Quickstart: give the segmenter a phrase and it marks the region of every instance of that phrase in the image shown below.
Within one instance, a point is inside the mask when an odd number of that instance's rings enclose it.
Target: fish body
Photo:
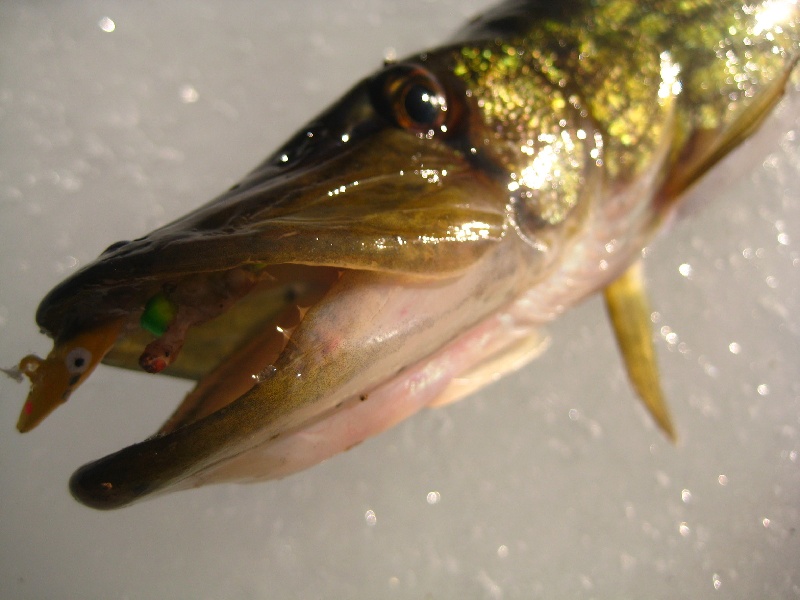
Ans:
[[[50,291],[38,308],[37,323],[56,340],[53,354],[44,361],[26,356],[19,369],[31,378],[32,389],[18,427],[27,431],[84,380],[50,376],[80,340],[86,375],[99,362],[198,380],[197,385],[154,437],[80,468],[70,483],[74,496],[92,507],[115,508],[153,494],[222,481],[254,481],[287,475],[346,449],[425,407],[455,400],[533,358],[545,346],[536,329],[595,292],[605,289],[632,381],[667,432],[672,429],[667,415],[658,415],[658,388],[640,326],[647,305],[623,299],[641,297],[628,271],[642,249],[674,211],[683,192],[755,129],[781,97],[800,55],[800,8],[794,0],[767,0],[751,4],[711,1],[593,2],[578,0],[556,3],[510,0],[472,21],[445,45],[389,64],[363,80],[224,195],[138,240],[113,244],[98,259]]]

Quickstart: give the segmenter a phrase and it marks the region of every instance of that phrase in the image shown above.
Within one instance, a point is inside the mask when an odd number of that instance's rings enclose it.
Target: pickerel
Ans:
[[[154,436],[80,468],[70,481],[76,499],[95,508],[118,508],[150,495],[224,481],[256,481],[286,476],[349,448],[425,407],[453,402],[528,361],[544,347],[537,328],[602,289],[631,382],[665,433],[675,434],[660,391],[639,267],[641,250],[673,212],[684,192],[758,127],[783,94],[800,55],[800,7],[797,0],[563,0],[509,0],[471,21],[446,45],[387,64],[354,87],[230,190],[185,216],[141,238],[112,244],[99,258],[54,288],[38,307],[37,322],[56,342],[47,359],[27,355],[11,373],[32,380],[17,428],[27,432],[73,392],[100,362],[196,380],[196,386]]]

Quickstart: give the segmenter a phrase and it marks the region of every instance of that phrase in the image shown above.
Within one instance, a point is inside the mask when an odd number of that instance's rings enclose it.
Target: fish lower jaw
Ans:
[[[185,482],[180,488],[198,487],[206,484],[228,482],[249,483],[282,478],[310,467],[358,445],[363,441],[390,428],[426,407],[441,406],[458,400],[528,363],[542,353],[549,345],[549,338],[540,334],[537,322],[530,320],[525,309],[526,302],[515,302],[506,309],[487,318],[427,357],[405,368],[388,380],[365,392],[348,397],[326,413],[295,429],[204,472]]]

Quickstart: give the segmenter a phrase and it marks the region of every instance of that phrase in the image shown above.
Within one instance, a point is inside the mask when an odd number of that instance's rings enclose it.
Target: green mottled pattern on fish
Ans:
[[[723,131],[751,107],[757,94],[780,77],[800,48],[797,4],[769,1],[758,4],[712,0],[641,1],[617,0],[606,2],[531,2],[527,31],[518,31],[520,20],[500,21],[497,32],[506,27],[511,35],[465,46],[457,51],[455,71],[469,89],[482,91],[476,100],[493,136],[485,141],[488,151],[523,189],[535,191],[532,212],[543,221],[553,224],[563,221],[585,193],[588,166],[605,167],[605,176],[612,181],[628,182],[651,166],[665,140],[676,149],[697,131]],[[492,14],[467,29],[462,37],[472,36],[491,21]],[[794,11],[794,21],[787,27],[782,19],[787,11]]]

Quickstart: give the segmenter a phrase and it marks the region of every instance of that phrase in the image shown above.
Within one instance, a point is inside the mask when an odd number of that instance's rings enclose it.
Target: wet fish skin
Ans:
[[[231,190],[192,213],[140,239],[117,245],[53,290],[42,302],[36,320],[61,345],[126,314],[130,321],[106,359],[136,369],[145,343],[137,323],[150,298],[204,282],[225,296],[227,275],[241,270],[272,290],[318,290],[299,321],[292,321],[290,342],[261,361],[276,368],[275,375],[253,386],[251,369],[230,362],[228,347],[242,348],[262,330],[271,330],[297,302],[294,294],[267,294],[269,308],[248,306],[245,296],[231,309],[190,328],[173,374],[204,380],[220,372],[246,390],[240,397],[221,399],[209,390],[187,399],[189,410],[156,437],[82,467],[70,482],[76,498],[96,508],[116,508],[151,494],[217,481],[285,475],[287,460],[303,468],[303,433],[346,411],[371,419],[359,399],[384,389],[420,390],[419,406],[434,403],[452,378],[478,372],[474,356],[460,369],[451,365],[478,331],[499,332],[510,321],[529,333],[587,296],[612,285],[669,216],[683,192],[756,128],[781,96],[800,53],[799,5],[788,0],[749,4],[703,0],[601,3],[575,0],[559,3],[511,0],[471,22],[446,45],[387,66],[361,82]],[[274,472],[242,459],[279,443],[289,444]],[[530,356],[509,345],[507,363],[515,366]],[[437,375],[421,367],[435,355],[443,366]],[[330,453],[361,439],[330,442]],[[378,421],[362,438],[392,424]],[[406,386],[413,372],[419,386]]]

